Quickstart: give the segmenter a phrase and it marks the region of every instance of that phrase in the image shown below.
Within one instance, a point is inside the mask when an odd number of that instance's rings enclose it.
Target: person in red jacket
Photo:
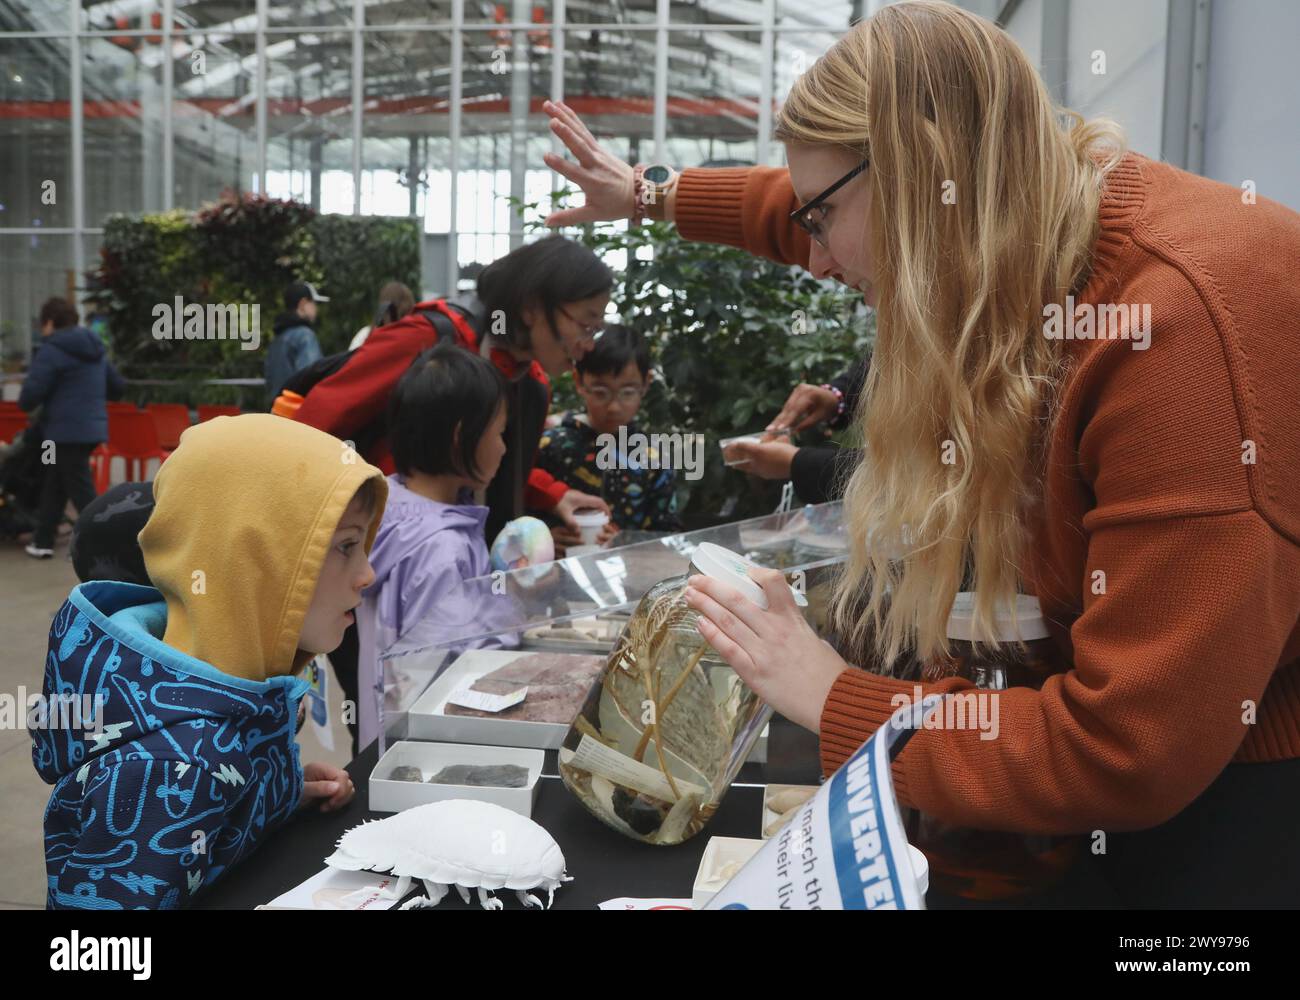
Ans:
[[[853,286],[877,312],[878,335],[855,420],[864,447],[843,495],[848,555],[831,607],[836,632],[865,654],[851,665],[803,621],[778,571],[756,573],[770,600],[766,612],[720,581],[692,576],[686,595],[704,637],[775,710],[819,735],[823,772],[831,774],[900,707],[930,695],[997,705],[997,732],[954,723],[916,731],[890,768],[901,804],[963,828],[1076,838],[1086,849],[1056,904],[1079,905],[1105,882],[1114,895],[1094,902],[1152,907],[1295,906],[1300,897],[1300,577],[1300,340],[1300,215],[1271,200],[1126,151],[1114,124],[1061,114],[1026,54],[997,26],[950,3],[910,2],[886,6],[852,28],[796,81],[776,120],[789,168],[687,169],[675,178],[662,164],[636,171],[600,146],[571,109],[547,102],[552,127],[578,161],[548,154],[544,161],[584,189],[586,205],[553,213],[551,225],[631,216],[642,205],[676,223],[684,238],[725,243]],[[945,631],[956,592],[975,592],[975,639],[996,650],[995,613],[1022,592],[1039,599],[1053,657],[1039,683],[978,692],[969,676],[917,682],[890,674],[901,651],[923,664],[952,651]]]
[[[524,513],[525,508],[548,511],[575,531],[573,511],[587,506],[609,511],[604,499],[572,489],[533,465],[550,403],[550,379],[572,369],[574,363],[591,349],[603,326],[613,280],[612,272],[585,246],[557,235],[520,247],[490,264],[479,275],[476,294],[420,302],[408,316],[374,330],[340,369],[311,388],[294,417],[345,440],[354,440],[367,428],[382,423],[393,388],[414,359],[439,339],[433,325],[420,313],[436,309],[451,319],[457,344],[491,359],[510,384],[510,411],[506,431],[507,453],[484,498],[490,512],[484,531],[489,545],[505,522]],[[365,459],[389,474],[395,471],[386,434],[380,432],[357,444]]]

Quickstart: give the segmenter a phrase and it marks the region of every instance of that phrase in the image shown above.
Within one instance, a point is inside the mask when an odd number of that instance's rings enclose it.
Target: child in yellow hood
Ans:
[[[52,624],[44,681],[46,707],[78,695],[93,711],[29,714],[35,767],[54,788],[44,824],[50,908],[177,908],[249,854],[266,834],[304,804],[337,810],[355,794],[346,772],[324,764],[300,764],[295,734],[298,704],[308,687],[300,669],[314,656],[336,648],[373,576],[367,557],[388,495],[384,476],[341,441],[312,427],[265,414],[215,418],[186,431],[154,482],[155,508],[139,538],[152,587],[98,580],[75,587]]]

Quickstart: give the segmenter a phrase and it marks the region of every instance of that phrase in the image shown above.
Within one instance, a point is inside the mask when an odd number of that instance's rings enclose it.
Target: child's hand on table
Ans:
[[[333,812],[350,802],[355,794],[355,787],[348,773],[342,769],[326,763],[313,762],[304,765],[304,786],[299,808],[303,808],[314,802],[320,802],[319,812]]]

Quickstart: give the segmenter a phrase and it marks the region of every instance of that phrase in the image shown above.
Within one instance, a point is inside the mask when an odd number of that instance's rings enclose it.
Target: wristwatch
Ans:
[[[645,218],[662,222],[666,217],[666,211],[668,195],[676,184],[679,174],[670,167],[663,164],[638,164],[634,169],[635,222]]]

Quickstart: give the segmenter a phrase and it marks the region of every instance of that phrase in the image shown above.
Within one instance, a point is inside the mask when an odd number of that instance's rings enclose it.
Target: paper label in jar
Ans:
[[[924,901],[913,866],[892,781],[890,762],[909,734],[919,727],[924,716],[942,703],[939,696],[929,696],[919,706],[903,706],[830,777],[807,804],[710,900],[705,909],[924,909]]]
[[[525,685],[511,692],[504,694],[496,694],[473,690],[467,687],[453,692],[447,699],[447,704],[469,709],[494,713],[500,712],[524,701],[529,688]]]
[[[560,751],[562,761],[568,765],[644,794],[670,803],[691,792],[703,796],[707,789],[673,776],[679,795],[674,795],[673,790],[662,771],[627,756],[584,733],[575,751],[569,757],[564,749]]]

